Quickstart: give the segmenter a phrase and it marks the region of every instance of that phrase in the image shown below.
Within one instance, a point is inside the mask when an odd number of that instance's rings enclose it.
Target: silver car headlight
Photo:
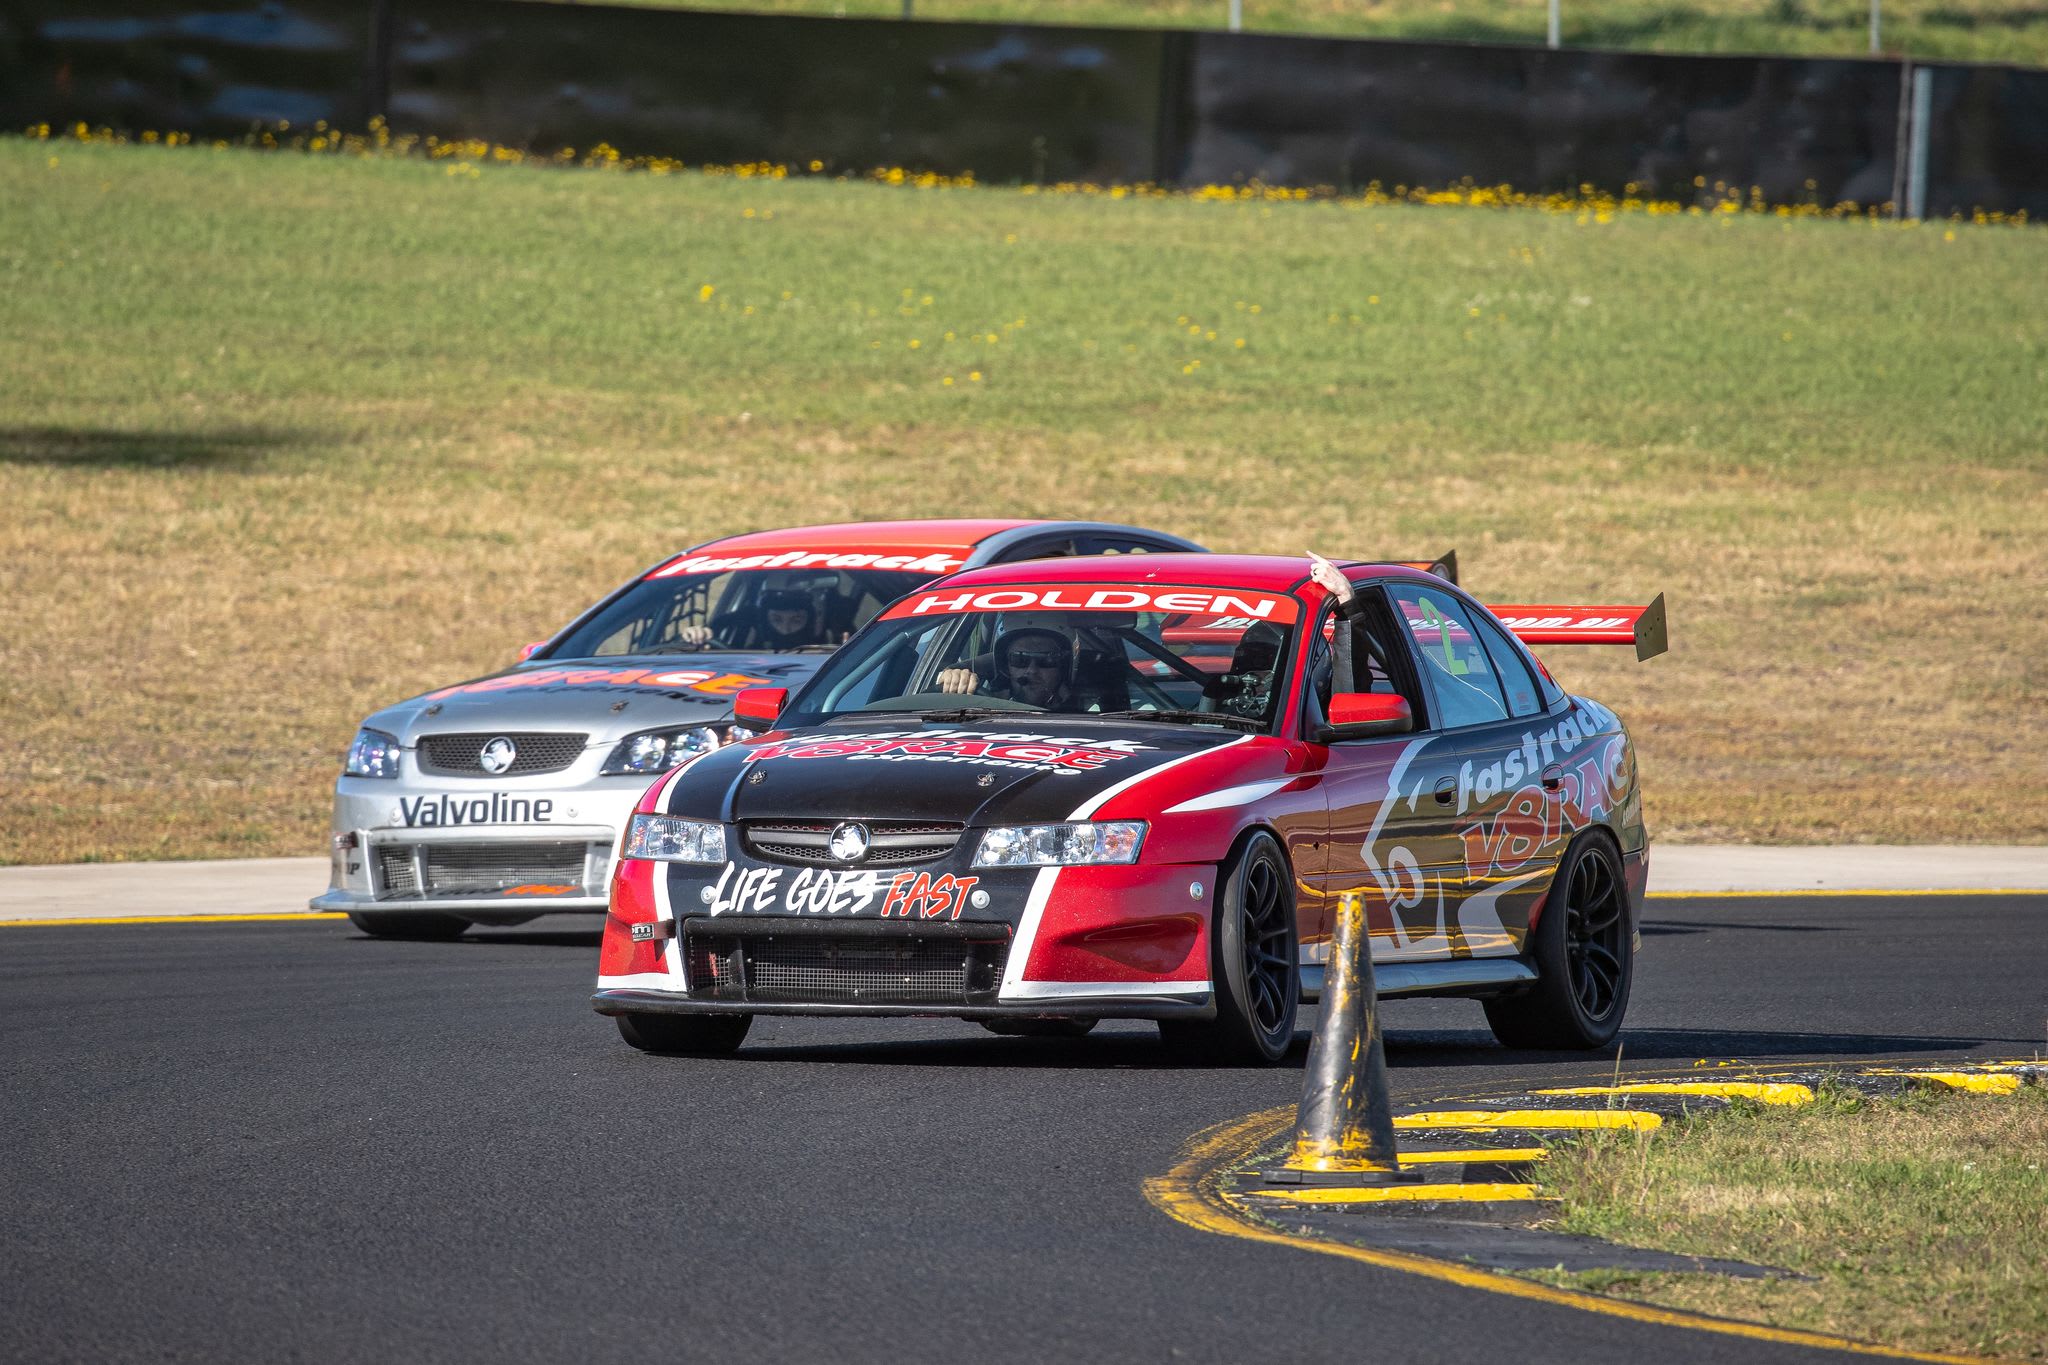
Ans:
[[[718,748],[726,741],[718,729],[706,726],[692,727],[672,727],[635,733],[621,740],[607,758],[601,770],[602,775],[650,775],[667,771],[693,755]]]
[[[1147,827],[1143,821],[1111,821],[996,827],[984,831],[973,861],[975,867],[1067,866],[1097,864],[1131,864],[1137,861]]]
[[[651,814],[636,814],[631,817],[622,858],[683,863],[722,863],[726,857],[725,829],[722,824]]]
[[[399,776],[401,747],[396,737],[365,727],[356,735],[347,752],[344,769],[347,776],[377,778],[395,778]]]

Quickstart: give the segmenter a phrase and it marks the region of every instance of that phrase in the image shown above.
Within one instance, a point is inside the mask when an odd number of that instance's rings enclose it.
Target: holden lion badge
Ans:
[[[869,833],[862,824],[848,822],[840,824],[833,829],[829,838],[828,849],[834,859],[844,862],[854,862],[865,856],[869,846]]]
[[[479,753],[479,764],[486,772],[496,775],[505,773],[513,764],[517,755],[516,746],[510,738],[500,736],[490,740]]]

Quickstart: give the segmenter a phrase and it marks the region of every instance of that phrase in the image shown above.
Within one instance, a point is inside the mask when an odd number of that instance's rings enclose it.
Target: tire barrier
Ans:
[[[2048,213],[2048,70],[1882,60],[1707,56],[1256,34],[810,17],[490,0],[270,0],[199,9],[188,0],[13,0],[0,18],[0,128],[50,122],[233,138],[283,122],[351,129],[382,115],[395,132],[483,140],[545,153],[605,144],[627,154],[715,164],[768,161],[841,173],[892,167],[993,181],[1358,189],[1504,185],[1535,194],[1593,191],[1707,206],[1752,193],[1773,204],[1911,205],[1925,215]]]

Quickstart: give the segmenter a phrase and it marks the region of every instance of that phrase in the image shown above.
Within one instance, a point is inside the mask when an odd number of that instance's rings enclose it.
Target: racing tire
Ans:
[[[1220,880],[1218,903],[1211,934],[1211,972],[1216,1008],[1215,1018],[1206,1021],[1160,1020],[1161,1041],[1176,1055],[1213,1065],[1271,1065],[1283,1059],[1292,1047],[1299,1002],[1299,981],[1293,876],[1281,847],[1271,835],[1260,832],[1246,843]]]
[[[1583,1050],[1605,1047],[1619,1031],[1632,984],[1633,940],[1619,854],[1608,838],[1594,833],[1575,842],[1563,857],[1534,934],[1530,954],[1540,979],[1528,991],[1484,1001],[1485,1016],[1496,1039],[1507,1048],[1538,1050]]]
[[[470,922],[458,916],[423,912],[409,913],[348,914],[348,919],[357,930],[373,938],[411,940],[445,941],[460,937],[470,926]]]
[[[617,1015],[615,1021],[621,1038],[637,1050],[660,1055],[698,1056],[725,1056],[734,1053],[747,1035],[753,1019],[752,1015],[680,1015],[639,1013]]]
[[[984,1029],[996,1035],[1046,1039],[1076,1039],[1084,1037],[1095,1028],[1099,1020],[1094,1018],[994,1018],[979,1021]]]

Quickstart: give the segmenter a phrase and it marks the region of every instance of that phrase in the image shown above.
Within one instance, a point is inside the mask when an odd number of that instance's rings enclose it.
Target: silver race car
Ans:
[[[1101,523],[1000,520],[932,520],[819,526],[748,534],[700,545],[653,567],[593,606],[509,670],[426,693],[368,716],[349,748],[333,806],[330,889],[310,902],[313,910],[346,912],[357,928],[379,937],[452,938],[472,924],[513,925],[550,912],[604,912],[607,876],[619,833],[648,784],[689,756],[726,743],[734,693],[749,686],[799,687],[846,637],[900,596],[941,575],[980,565],[1050,557],[1201,549],[1172,534]]]

